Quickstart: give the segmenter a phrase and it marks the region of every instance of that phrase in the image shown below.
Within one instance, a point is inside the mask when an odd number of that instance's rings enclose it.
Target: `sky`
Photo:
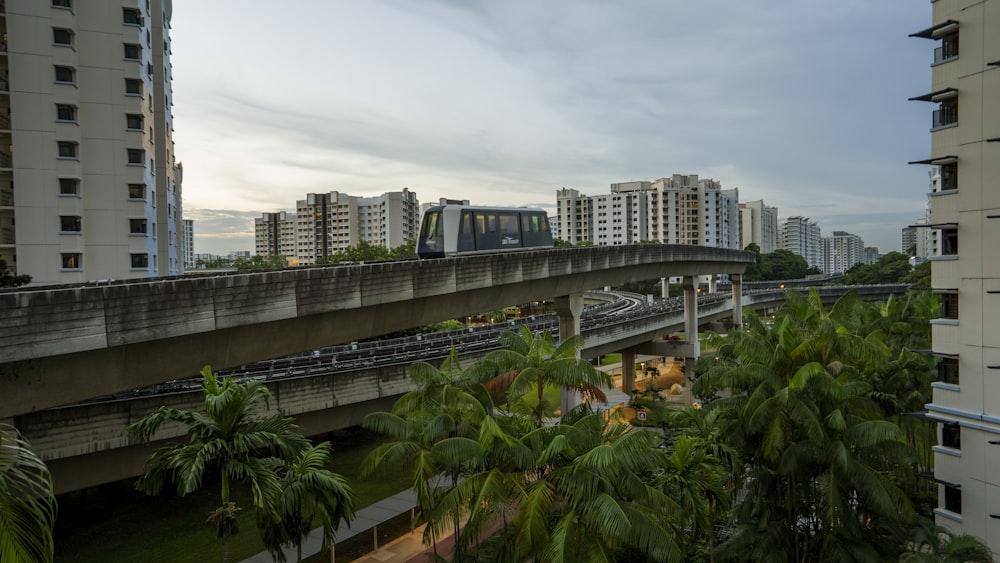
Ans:
[[[612,183],[690,173],[720,181],[725,189],[739,188],[740,202],[760,199],[778,209],[779,219],[801,214],[817,221],[825,237],[836,229],[854,233],[883,252],[900,249],[900,229],[925,215],[929,167],[906,163],[930,157],[931,104],[906,100],[929,91],[934,42],[907,36],[930,25],[930,6],[906,0],[695,0],[299,0],[283,3],[255,0],[174,0],[171,24],[176,156],[183,165],[183,218],[194,220],[196,254],[253,249],[253,219],[265,211],[292,210],[304,194],[334,191],[365,197],[408,188],[424,203],[446,198],[467,199],[476,205],[534,205],[554,210],[556,189],[569,186],[587,195],[609,194]]]

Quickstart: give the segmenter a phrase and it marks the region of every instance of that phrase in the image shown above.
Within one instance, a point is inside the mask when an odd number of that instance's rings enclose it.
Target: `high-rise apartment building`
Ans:
[[[752,243],[757,244],[761,253],[770,253],[775,251],[778,247],[780,233],[778,227],[778,208],[765,205],[762,199],[750,202],[739,203],[740,221],[740,249],[745,248]]]
[[[182,259],[185,269],[195,269],[194,239],[194,233],[193,220],[184,219],[183,222],[183,246]]]
[[[934,510],[937,523],[959,533],[966,533],[985,539],[996,556],[1000,554],[1000,462],[1000,243],[1000,103],[1000,0],[938,0],[932,3],[932,26],[912,35],[934,41],[930,92],[912,99],[934,103],[930,121],[930,158],[914,162],[936,167],[940,176],[930,195],[930,228],[935,235],[937,248],[930,258],[933,290],[941,296],[941,318],[932,321],[933,353],[939,357],[939,380],[933,383],[933,400],[926,407],[928,417],[938,422],[939,444],[935,449],[933,476],[939,486],[938,507]]]
[[[255,220],[255,250],[258,255],[285,255],[293,264],[302,265],[314,264],[362,241],[391,248],[400,246],[417,237],[420,222],[419,203],[414,193],[405,188],[399,192],[390,192],[374,197],[360,197],[334,192],[317,194],[311,193],[297,203],[297,213],[280,212],[264,214]]]
[[[556,192],[558,228],[554,227],[555,238],[574,244],[583,241],[593,241],[593,236],[591,216],[592,212],[592,201],[588,196],[580,194],[578,190],[563,187]]]
[[[863,239],[857,235],[841,231],[833,231],[832,236],[822,238],[822,252],[823,266],[819,269],[828,274],[843,274],[855,265],[868,262]],[[877,256],[877,248],[875,252]]]
[[[6,0],[0,3],[0,210],[0,254],[17,273],[31,275],[35,284],[63,283],[176,274],[183,272],[181,170],[175,159],[172,131],[170,43],[171,0]]]
[[[814,267],[822,271],[824,267],[822,255],[822,247],[821,232],[819,226],[809,218],[800,216],[794,216],[788,218],[782,223],[779,242],[780,248],[787,250],[804,258],[809,267]]]

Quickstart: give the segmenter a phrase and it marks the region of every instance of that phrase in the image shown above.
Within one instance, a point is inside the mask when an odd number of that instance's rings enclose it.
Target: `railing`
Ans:
[[[11,129],[11,116],[4,114],[0,114],[0,130],[7,130]]]
[[[15,232],[13,228],[4,228],[0,230],[0,244],[16,244]]]
[[[0,168],[12,168],[12,155],[7,152],[0,152]]]
[[[14,207],[14,193],[12,189],[4,189],[0,191],[0,207]]]
[[[957,106],[945,106],[940,109],[933,112],[932,123],[932,129],[934,129],[958,123],[958,110]]]

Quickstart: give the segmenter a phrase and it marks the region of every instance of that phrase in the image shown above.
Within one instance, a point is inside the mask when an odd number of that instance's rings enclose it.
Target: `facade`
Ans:
[[[940,0],[931,3],[932,13],[931,26],[912,35],[934,41],[930,93],[912,99],[933,103],[930,118],[930,158],[913,163],[932,166],[940,177],[931,186],[929,225],[936,248],[930,258],[933,290],[940,295],[942,306],[941,319],[932,320],[933,353],[939,357],[939,380],[933,383],[933,401],[926,405],[927,416],[937,423],[939,434],[932,472],[938,487],[938,507],[934,510],[937,523],[959,533],[971,534],[985,540],[996,556],[1000,556],[1000,466],[1000,243],[1000,121],[1000,0]]]
[[[833,231],[832,236],[822,238],[822,250],[823,264],[820,268],[825,274],[841,274],[845,273],[857,264],[866,263],[866,254],[863,240],[857,235],[841,231]],[[877,248],[874,252],[877,256]]]
[[[777,208],[765,205],[762,199],[749,202],[739,203],[740,221],[740,249],[745,248],[752,243],[758,245],[761,253],[772,253],[778,248],[779,239],[778,218]]]
[[[263,213],[261,218],[255,218],[255,252],[259,255],[284,255],[292,265],[312,265],[362,241],[392,249],[418,237],[420,214],[416,194],[405,188],[399,192],[390,192],[374,197],[365,198],[334,192],[307,195],[306,199],[297,201],[296,213],[281,212]]]
[[[794,216],[786,219],[781,227],[779,243],[780,248],[787,250],[804,258],[810,267],[814,267],[822,271],[824,267],[822,256],[822,248],[821,231],[817,224],[809,218],[800,216]]]
[[[183,237],[182,254],[183,258],[182,261],[186,270],[195,268],[194,239],[194,235],[193,220],[184,219],[183,222]]]
[[[3,43],[0,58],[0,254],[17,273],[31,275],[35,284],[69,283],[100,279],[126,279],[183,273],[182,172],[175,159],[172,131],[170,36],[171,0],[75,1],[6,0],[0,3]]]
[[[592,199],[582,194],[577,190],[563,187],[556,192],[558,227],[552,226],[556,238],[574,244],[583,241],[593,241],[592,208]]]

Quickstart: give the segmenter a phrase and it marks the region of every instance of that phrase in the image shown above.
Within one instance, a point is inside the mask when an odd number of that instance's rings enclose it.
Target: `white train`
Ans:
[[[420,258],[432,258],[475,253],[489,253],[502,251],[546,248],[553,247],[553,238],[545,211],[537,208],[523,208],[479,207],[456,205],[431,206],[424,214],[417,246],[417,253]]]

